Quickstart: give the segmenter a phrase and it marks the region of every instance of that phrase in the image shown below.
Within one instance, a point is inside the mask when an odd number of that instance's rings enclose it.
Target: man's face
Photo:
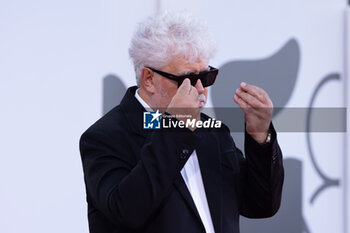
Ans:
[[[155,86],[155,93],[152,98],[152,106],[159,108],[167,108],[173,97],[176,93],[178,89],[178,85],[177,82],[164,77],[154,72]],[[189,62],[188,60],[178,57],[172,60],[169,64],[161,68],[160,70],[175,75],[183,75],[187,73],[198,73],[208,69],[208,61],[203,61]],[[198,107],[200,108],[204,107],[207,99],[208,93],[208,88],[203,88],[201,81],[197,80],[195,87],[197,89],[199,96]]]

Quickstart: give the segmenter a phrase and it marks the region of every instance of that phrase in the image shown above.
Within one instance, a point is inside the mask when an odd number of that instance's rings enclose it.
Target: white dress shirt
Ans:
[[[210,213],[205,191],[202,178],[199,164],[197,156],[196,150],[194,150],[181,171],[182,176],[191,195],[200,216],[203,224],[207,233],[215,233]],[[140,97],[138,93],[139,89],[137,89],[135,93],[135,97],[141,104],[145,109],[150,110],[150,106]]]

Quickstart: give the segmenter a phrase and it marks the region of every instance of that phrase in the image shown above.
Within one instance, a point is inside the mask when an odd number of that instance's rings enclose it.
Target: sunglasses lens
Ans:
[[[195,75],[191,75],[181,76],[183,77],[177,80],[178,84],[178,87],[180,87],[183,82],[186,78],[189,78],[192,86],[195,86],[197,82],[198,79],[200,79],[203,86],[203,87],[207,87],[213,85],[216,79],[217,73],[218,75],[218,70],[217,69],[213,70],[212,70]]]
[[[203,87],[207,87],[213,85],[215,81],[217,73],[214,71],[215,72],[210,72],[206,73],[206,75],[202,78],[201,79],[201,80]]]
[[[205,76],[201,78],[201,82],[203,87],[205,87],[209,86],[209,84],[208,80],[209,74],[206,74]]]
[[[213,85],[215,81],[217,76],[217,72],[213,73],[212,73],[209,78],[208,81],[208,85]]]
[[[198,78],[199,77],[192,77],[191,80],[191,85],[194,86],[196,85]]]
[[[178,86],[179,88],[181,86],[184,80],[185,79],[180,79],[182,80],[177,80]]]
[[[185,79],[187,78],[190,79],[190,82],[192,86],[195,86],[197,82],[198,79],[200,79],[196,76],[185,76],[182,78],[177,80],[178,84],[178,87],[180,87]]]

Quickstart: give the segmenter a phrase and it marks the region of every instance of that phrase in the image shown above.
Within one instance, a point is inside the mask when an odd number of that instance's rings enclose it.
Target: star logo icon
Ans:
[[[161,121],[160,119],[162,114],[161,114],[158,109],[156,112],[144,112],[143,115],[143,128],[146,129],[160,129],[161,127]]]
[[[155,113],[151,113],[151,114],[153,117],[151,121],[152,122],[155,120],[159,121],[159,116],[161,116],[161,112],[160,114],[158,109]]]

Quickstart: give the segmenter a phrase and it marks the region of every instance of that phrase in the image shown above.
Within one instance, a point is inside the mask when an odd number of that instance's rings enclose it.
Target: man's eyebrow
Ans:
[[[185,75],[196,74],[196,73],[192,71],[187,71],[189,72],[185,72],[181,75]],[[209,71],[210,69],[209,65],[206,69],[200,71],[199,73],[206,72],[204,71]]]
[[[187,71],[189,72],[185,72],[181,75],[186,75],[195,74],[195,72],[191,71]]]

